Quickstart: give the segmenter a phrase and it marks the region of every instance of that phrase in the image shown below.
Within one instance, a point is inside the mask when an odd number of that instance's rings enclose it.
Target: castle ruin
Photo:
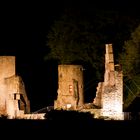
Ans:
[[[31,112],[30,111],[30,103],[27,97],[23,81],[22,81],[21,77],[16,75],[15,64],[15,57],[13,56],[0,56],[0,114],[8,116],[8,118],[14,118],[21,115],[22,114]]]
[[[28,99],[26,92],[24,83],[21,77],[17,75],[16,76],[16,72],[15,65],[16,65],[15,56],[0,56],[0,116],[6,116],[10,119],[18,118],[27,119],[34,119],[43,118],[43,115],[45,114],[30,114],[30,102]]]
[[[75,110],[85,112],[89,112],[94,115],[94,118],[100,118],[118,120],[124,120],[123,103],[123,76],[121,68],[118,64],[116,66],[114,63],[114,58],[112,44],[106,44],[105,65],[104,82],[99,82],[97,87],[96,96],[93,100],[94,103],[84,104],[84,95],[83,72],[83,67],[80,65],[58,65],[58,89],[57,94],[58,92],[57,98],[54,102],[54,109]],[[37,119],[44,119],[45,113],[41,113],[33,114],[30,113],[30,103],[26,93],[24,84],[20,76],[16,75],[15,64],[15,56],[0,56],[0,115],[5,115],[9,118],[14,118]]]
[[[98,85],[97,89],[96,96],[93,102],[94,104],[101,107],[100,115],[104,117],[107,117],[111,119],[118,120],[122,120],[124,119],[123,108],[123,76],[122,71],[120,65],[114,65],[114,60],[112,44],[106,44],[105,64],[104,82],[99,82]]]
[[[83,67],[80,65],[59,65],[58,68],[58,94],[57,99],[54,104],[54,108],[57,109],[59,108],[64,109],[71,109],[75,110],[80,106],[84,104],[83,89]]]
[[[58,94],[57,99],[54,103],[54,108],[57,109],[68,109],[77,110],[85,112],[89,111],[89,112],[93,113],[95,118],[99,118],[103,117],[104,118],[118,120],[122,120],[124,119],[123,108],[123,76],[122,71],[119,65],[114,65],[114,58],[112,44],[106,44],[105,65],[104,81],[103,82],[99,82],[98,85],[96,93],[96,97],[94,98],[93,103],[88,104],[84,104],[84,98],[83,93],[84,95],[83,86],[83,75],[82,66],[76,65],[59,65],[58,68]]]

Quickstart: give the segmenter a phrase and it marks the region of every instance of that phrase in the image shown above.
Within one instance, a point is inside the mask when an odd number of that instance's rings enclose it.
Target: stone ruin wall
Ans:
[[[47,113],[39,113],[35,114],[21,114],[15,118],[20,119],[25,119],[38,120],[44,120],[45,118],[45,114]]]
[[[102,118],[102,117],[110,119],[118,120],[122,120],[124,119],[123,106],[123,75],[119,65],[114,65],[114,58],[112,44],[106,44],[105,65],[104,81],[103,82],[99,82],[97,87],[96,96],[94,99],[93,104],[99,108],[94,109],[84,108],[83,108],[78,111],[88,112],[92,112],[90,113],[94,114],[95,118]],[[78,110],[81,106],[85,106],[84,102],[83,93],[83,77],[82,66],[78,65],[59,65],[58,68],[58,94],[57,99],[54,103],[54,108],[56,109],[60,108],[62,109],[66,109],[70,108],[73,110]],[[74,81],[77,81],[78,88],[75,88],[74,83]],[[79,96],[75,97],[75,92]]]
[[[15,56],[0,56],[0,115],[4,115],[9,117],[7,118],[15,118],[19,115],[22,114],[31,112],[30,111],[30,103],[28,99],[25,91],[25,87],[23,82],[21,78],[21,77],[16,75],[15,64]],[[22,102],[22,106],[21,104]]]
[[[114,64],[114,60],[112,44],[106,44],[105,64],[105,71],[104,78],[104,82],[100,82],[98,85],[96,94],[96,98],[94,99],[93,103],[98,106],[101,107],[100,111],[100,115],[104,117],[107,117],[111,119],[118,120],[122,120],[124,119],[123,108],[123,77],[122,70],[121,70],[119,65],[116,65],[116,68]]]
[[[6,88],[7,90],[5,82],[5,78],[10,77],[14,75],[15,75],[15,67],[12,66],[15,66],[15,58],[11,56],[11,57],[0,56],[0,114],[6,114],[6,99],[7,95]]]
[[[123,106],[123,85],[122,72],[119,72],[115,71],[115,85],[114,87],[110,87],[106,86],[104,87],[103,100],[103,108],[102,110],[103,116],[107,116],[111,118],[112,119],[118,120],[122,120],[124,119]]]
[[[24,84],[20,76],[17,76],[15,75],[6,79],[7,91],[7,102],[6,106],[7,110],[7,114],[10,114],[10,116],[17,117],[23,114],[27,114],[30,113],[30,103],[27,97],[27,94],[26,93]]]
[[[83,67],[80,65],[59,65],[58,68],[58,94],[57,99],[54,103],[54,107],[55,109],[59,108],[66,109],[77,109],[77,107],[83,105],[84,101],[83,92]]]
[[[8,115],[10,119],[11,118],[15,118],[36,119],[44,119],[44,113],[36,114],[30,114],[30,103],[27,97],[24,84],[21,77],[16,75],[15,68],[15,56],[1,56],[0,59],[0,114]],[[104,81],[98,83],[97,91],[96,92],[96,96],[93,102],[96,106],[100,107],[102,109],[86,109],[80,110],[85,112],[89,111],[94,114],[95,118],[106,117],[117,120],[124,120],[123,107],[123,75],[121,70],[115,69],[113,51],[112,44],[106,44],[105,64],[105,68]],[[84,105],[83,86],[83,67],[80,65],[58,65],[58,91],[57,100],[54,101],[54,109],[68,109],[77,110],[79,107]]]
[[[102,108],[103,104],[102,106],[102,96],[104,83],[103,82],[99,82],[97,87],[96,90],[96,96],[93,102],[94,104],[95,105],[99,107],[100,108]]]

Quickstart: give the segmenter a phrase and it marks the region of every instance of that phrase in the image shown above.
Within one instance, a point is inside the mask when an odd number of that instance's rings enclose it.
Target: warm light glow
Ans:
[[[66,105],[67,109],[71,108],[73,106],[70,104],[68,104]]]

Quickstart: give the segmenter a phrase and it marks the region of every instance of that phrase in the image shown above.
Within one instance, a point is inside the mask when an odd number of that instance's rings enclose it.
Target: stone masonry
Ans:
[[[123,105],[123,76],[122,71],[120,65],[114,65],[114,58],[112,44],[106,44],[105,65],[104,82],[99,82],[97,87],[96,96],[94,99],[92,104],[84,104],[83,77],[83,67],[80,65],[58,65],[58,89],[57,94],[58,92],[57,98],[54,102],[54,109],[77,110],[87,112],[91,112],[96,119],[101,117],[109,119],[118,120],[124,120]],[[44,119],[45,113],[35,114],[30,114],[30,103],[27,96],[24,84],[20,76],[16,75],[15,64],[15,56],[0,56],[0,115],[5,115],[9,118],[14,118],[37,119]]]
[[[83,69],[81,65],[59,65],[58,68],[58,93],[57,100],[55,100],[54,104],[54,108],[56,109],[60,109],[69,110],[69,109],[73,110],[77,110],[85,112],[89,112],[94,115],[94,118],[100,118],[118,120],[122,120],[124,119],[123,106],[123,76],[122,71],[120,65],[114,65],[114,58],[112,44],[106,44],[105,65],[104,81],[103,82],[99,82],[98,85],[96,93],[96,97],[94,98],[93,103],[85,104],[84,105],[83,88]]]
[[[59,65],[58,68],[58,94],[57,99],[54,103],[54,108],[57,109],[70,109],[75,110],[80,106],[82,106],[84,102],[83,91],[83,67],[80,65]]]
[[[21,77],[16,75],[15,66],[15,56],[0,56],[0,115],[4,115],[9,117],[7,118],[15,118],[23,114],[31,112],[30,111],[30,103],[28,99],[25,91],[25,87],[23,82],[21,78]]]
[[[96,105],[101,107],[101,109],[100,116],[102,116],[111,119],[118,120],[122,120],[124,119],[123,108],[123,76],[121,68],[119,65],[114,65],[114,60],[112,44],[106,44],[105,64],[105,68],[104,81],[99,83],[97,88],[96,97],[93,102]]]

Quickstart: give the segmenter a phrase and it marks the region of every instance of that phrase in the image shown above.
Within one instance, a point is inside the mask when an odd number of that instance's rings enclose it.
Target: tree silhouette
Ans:
[[[90,64],[96,73],[97,80],[98,79],[102,78],[101,77],[104,66],[104,49],[106,43],[112,43],[115,47],[115,51],[120,51],[123,43],[129,36],[129,35],[133,28],[137,25],[138,21],[138,20],[130,16],[121,14],[117,11],[107,10],[103,10],[97,11],[99,10],[88,11],[73,9],[69,9],[65,10],[65,11],[59,19],[55,21],[47,35],[47,45],[50,49],[50,53],[45,56],[45,60],[51,59],[58,60],[56,61],[60,64],[64,64],[85,63]],[[118,53],[120,52],[116,52],[116,54]]]
[[[140,52],[140,24],[135,30],[132,34],[131,32],[131,38],[129,40],[125,41],[123,48],[123,50],[124,50],[120,56],[120,63],[121,63],[123,67],[123,71],[124,75],[128,76],[129,77],[133,77],[137,75],[138,74],[140,74],[140,54],[139,56]]]
[[[125,41],[123,48],[123,51],[121,55],[120,53],[120,57],[119,60],[122,65],[124,75],[124,79],[125,83],[126,84],[128,85],[127,90],[125,87],[125,91],[124,98],[127,99],[132,99],[132,96],[129,96],[133,94],[134,97],[138,95],[136,94],[140,94],[140,87],[139,89],[140,83],[140,51],[140,24],[131,34],[131,36],[129,40]]]
[[[96,88],[98,81],[103,81],[104,71],[104,60],[105,48],[105,44],[109,43],[113,44],[114,53],[115,57],[115,63],[119,61],[118,58],[118,54],[122,52],[122,47],[125,40],[129,39],[131,33],[140,21],[137,17],[134,17],[125,13],[122,13],[118,11],[110,10],[96,10],[98,9],[92,10],[90,9],[85,11],[80,9],[70,9],[65,10],[61,17],[57,19],[51,27],[51,28],[47,35],[47,42],[46,46],[50,49],[50,52],[45,56],[45,60],[56,60],[58,64],[82,64],[85,69],[89,69],[85,72],[85,79],[87,78],[85,85],[88,86],[84,88],[88,95],[90,91],[86,89],[91,89]],[[91,91],[93,95],[93,90]]]

